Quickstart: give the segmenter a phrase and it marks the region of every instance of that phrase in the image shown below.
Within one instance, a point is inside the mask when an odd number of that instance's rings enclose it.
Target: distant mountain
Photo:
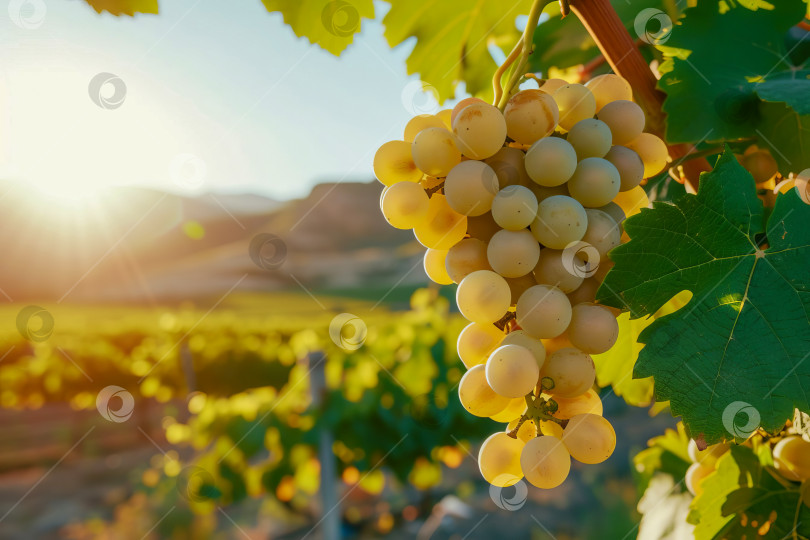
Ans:
[[[114,302],[152,303],[188,300],[213,302],[230,290],[316,289],[391,285],[424,282],[425,276],[418,264],[421,252],[411,233],[390,228],[379,213],[380,184],[375,183],[326,183],[316,186],[305,199],[282,202],[251,194],[208,194],[190,197],[133,187],[112,188],[95,198],[65,204],[18,185],[0,183],[0,229],[0,295],[15,301]],[[258,266],[251,256],[251,240],[260,235],[276,235],[287,249],[281,265]]]

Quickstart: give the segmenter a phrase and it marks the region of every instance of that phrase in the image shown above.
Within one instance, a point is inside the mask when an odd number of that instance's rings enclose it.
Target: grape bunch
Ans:
[[[489,437],[480,448],[479,465],[483,477],[495,486],[506,487],[524,478],[541,489],[559,486],[569,474],[571,458],[590,464],[601,463],[613,453],[616,441],[614,429],[602,415],[602,402],[594,389],[595,369],[591,355],[607,352],[619,338],[615,311],[594,303],[596,291],[611,265],[608,252],[621,243],[623,218],[649,203],[640,182],[664,169],[669,157],[664,141],[644,131],[645,114],[633,100],[629,83],[615,74],[600,75],[583,85],[550,78],[538,88],[520,90],[509,99],[503,110],[474,97],[461,100],[452,110],[412,118],[405,127],[403,139],[382,144],[374,158],[375,175],[384,185],[380,205],[386,220],[395,228],[412,229],[417,240],[427,248],[423,262],[428,277],[438,284],[458,283],[456,298],[459,311],[471,323],[459,334],[457,352],[467,370],[458,387],[460,402],[471,414],[507,424],[505,430]]]

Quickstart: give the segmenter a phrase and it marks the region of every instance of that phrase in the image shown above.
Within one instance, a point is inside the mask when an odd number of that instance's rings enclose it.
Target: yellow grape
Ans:
[[[549,187],[541,186],[533,182],[531,182],[527,187],[534,193],[539,203],[550,197],[558,195],[569,197],[570,194],[566,183],[559,186]]]
[[[429,198],[420,183],[406,182],[400,182],[385,188],[381,201],[381,210],[388,223],[398,229],[410,229],[415,227],[426,219],[429,209]]]
[[[534,275],[537,282],[541,284],[555,286],[565,293],[570,293],[575,290],[581,285],[583,278],[571,265],[574,263],[573,256],[569,262],[566,256],[566,252],[549,248],[541,249],[540,257],[537,264],[534,269]]]
[[[612,217],[605,212],[597,209],[587,208],[586,212],[588,220],[588,226],[582,240],[596,249],[600,257],[605,257],[609,251],[620,244],[621,238],[621,230]]]
[[[491,210],[493,218],[502,228],[512,231],[517,231],[528,228],[536,217],[538,204],[537,198],[528,187],[517,185],[511,185],[500,190],[493,200]]]
[[[531,272],[536,265],[540,254],[540,247],[535,237],[526,229],[516,231],[502,230],[494,234],[487,247],[487,260],[494,271],[507,278],[515,278],[523,276]]]
[[[546,353],[545,348],[541,340],[532,337],[523,330],[515,330],[506,335],[501,342],[501,346],[510,345],[518,345],[523,347],[531,352],[539,368],[542,368],[545,361]]]
[[[788,436],[777,443],[773,450],[774,465],[779,473],[791,480],[802,481],[810,478],[810,442],[805,441],[801,436]]]
[[[550,489],[561,485],[567,477],[570,471],[570,454],[560,439],[552,436],[545,435],[528,441],[523,448],[520,459],[521,468],[526,479],[534,486],[545,489]]]
[[[639,185],[644,177],[644,164],[638,154],[634,151],[624,146],[612,146],[612,149],[603,157],[608,161],[612,163],[618,171],[620,176],[620,187],[619,191],[627,191]]]
[[[466,326],[460,333],[457,342],[457,350],[459,357],[467,369],[480,364],[484,364],[490,355],[500,344],[504,336],[503,332],[493,325],[489,323],[479,323],[473,322]]]
[[[533,181],[541,186],[548,187],[560,186],[569,180],[577,168],[577,154],[573,146],[566,140],[556,137],[549,137],[538,140],[527,152],[524,161],[526,172]]]
[[[420,183],[424,189],[429,190],[435,188],[444,182],[444,178],[438,178],[426,175],[424,175],[420,182]]]
[[[560,349],[548,355],[540,377],[550,377],[554,382],[554,388],[548,391],[550,394],[570,398],[576,397],[585,393],[593,386],[595,379],[595,369],[592,358],[587,354],[573,347]]]
[[[632,100],[632,89],[628,81],[621,77],[615,74],[604,74],[595,77],[584,84],[593,94],[596,101],[596,110],[597,112],[608,103],[619,100]]]
[[[569,84],[568,82],[563,79],[556,78],[548,79],[541,84],[539,89],[549,94],[552,94],[558,89]]]
[[[453,282],[458,283],[465,277],[471,273],[478,270],[492,270],[487,259],[487,244],[476,238],[464,238],[448,250],[446,261],[446,271]]]
[[[517,438],[525,443],[537,437],[538,432],[537,427],[532,419],[526,419],[517,431]],[[511,421],[510,421],[505,431],[508,433],[512,431],[517,425],[519,421],[519,417],[517,417]]]
[[[444,192],[448,203],[456,212],[468,216],[478,216],[490,211],[493,200],[499,189],[498,179],[493,169],[483,162],[472,160],[468,160],[458,164],[450,170],[445,181]]]
[[[620,192],[613,200],[621,209],[627,217],[637,214],[641,211],[642,208],[650,208],[650,202],[643,187],[637,186],[625,192]]]
[[[569,348],[573,346],[568,339],[566,334],[562,334],[554,338],[544,339],[541,340],[546,350],[547,358],[555,352],[564,348]]]
[[[596,293],[601,283],[594,277],[584,278],[582,283],[578,288],[567,295],[572,305],[572,306],[583,302],[593,302],[596,297]]]
[[[621,183],[619,172],[611,162],[601,158],[591,157],[580,161],[574,174],[568,183],[568,187],[572,197],[585,207],[596,208],[606,205],[618,194]]]
[[[600,354],[606,352],[616,343],[619,333],[618,323],[612,312],[605,307],[594,304],[581,303],[573,306],[571,322],[567,330],[568,338],[576,348],[588,354]]]
[[[590,157],[596,157],[601,158],[605,156],[611,148],[612,140],[612,135],[609,127],[603,122],[597,119],[589,118],[580,121],[572,127],[567,136],[567,141],[574,147],[578,159],[581,160]]]
[[[561,420],[566,420],[581,414],[590,414],[603,415],[603,404],[597,392],[592,388],[585,393],[579,396],[572,398],[567,398],[556,395],[552,397],[558,406],[557,411],[553,413],[553,416]]]
[[[516,319],[519,326],[528,334],[536,338],[551,338],[556,337],[563,333],[570,323],[571,315],[571,308],[570,303],[566,295],[556,287],[545,285],[537,285],[528,289],[519,299],[516,306]]]
[[[410,182],[418,182],[422,177],[422,173],[416,166],[413,160],[411,152],[411,143],[403,141],[390,141],[385,143],[377,150],[373,162],[373,168],[376,178],[386,186],[390,186],[396,183],[405,181]]]
[[[615,431],[609,421],[599,415],[593,414],[580,414],[572,417],[564,429],[562,441],[573,458],[583,463],[590,464],[602,463],[610,457],[615,449],[616,441]]]
[[[453,131],[457,138],[459,148],[465,156],[475,160],[481,160],[493,156],[504,144],[506,137],[506,122],[500,110],[496,107],[482,102],[469,105],[460,111],[453,121]]]
[[[642,109],[634,102],[627,100],[618,100],[607,104],[598,112],[597,118],[607,124],[612,133],[613,145],[625,145],[640,136],[645,126],[645,117]]]
[[[452,131],[452,109],[446,109],[439,111],[436,115],[442,122],[445,128]]]
[[[587,229],[587,215],[582,204],[573,198],[559,195],[561,196],[552,196],[540,202],[538,208],[537,217],[531,226],[531,231],[535,238],[544,246],[556,249],[564,249],[570,244],[581,240]]]
[[[482,475],[489,483],[498,487],[505,487],[517,483],[523,476],[521,469],[520,457],[525,443],[521,440],[513,438],[503,432],[497,432],[486,439],[479,450],[478,463]]]
[[[480,103],[486,103],[485,101],[479,98],[475,97],[469,97],[461,100],[457,103],[451,111],[450,119],[451,121],[451,130],[452,128],[452,124],[455,120],[459,113],[466,107],[473,104]]]
[[[455,139],[452,133],[442,127],[429,127],[419,132],[412,144],[412,154],[414,162],[421,171],[430,176],[437,177],[445,177],[461,160],[461,154],[456,146]]]
[[[563,433],[563,429],[561,425],[551,420],[546,420],[540,422],[539,432],[545,435],[555,437],[561,440]]]
[[[523,293],[531,287],[537,285],[537,283],[532,272],[516,278],[505,278],[510,288],[511,294],[511,304],[515,305]]]
[[[624,145],[637,153],[641,158],[644,164],[644,177],[649,178],[659,173],[665,169],[666,165],[669,160],[668,149],[665,143],[658,137],[650,133],[642,133],[636,138]]]
[[[428,277],[434,282],[441,285],[447,285],[453,283],[445,269],[445,259],[447,254],[447,250],[427,249],[423,260],[424,269]]]
[[[810,204],[810,167],[800,172],[795,179],[795,189],[801,200],[807,204]]]
[[[492,421],[500,422],[511,423],[517,419],[526,411],[527,407],[525,397],[520,397],[511,399],[506,408],[491,417]]]
[[[559,120],[559,110],[552,96],[538,89],[526,89],[518,92],[509,99],[503,113],[506,123],[508,137],[521,144],[530,145],[539,139],[550,135],[554,130]]]
[[[456,302],[460,312],[467,319],[474,322],[487,323],[494,323],[503,317],[511,305],[511,294],[509,287],[504,278],[494,272],[486,270],[479,270],[469,274],[459,283],[456,293]]]
[[[533,391],[538,381],[540,371],[533,354],[526,348],[519,345],[500,345],[491,355],[486,362],[486,369],[487,382],[495,392],[506,397],[513,398],[524,396]]]
[[[488,212],[479,216],[468,216],[468,226],[467,233],[471,237],[488,243],[491,238],[497,231],[501,230],[501,228],[494,220],[490,212]]]
[[[596,102],[594,96],[588,88],[580,84],[567,84],[559,88],[554,92],[553,96],[559,108],[559,126],[565,130],[569,130],[578,122],[587,118],[592,118],[596,112]]]
[[[619,227],[619,230],[622,231],[622,224],[626,216],[624,212],[620,206],[614,202],[611,202],[604,206],[597,209],[608,214]]]
[[[695,496],[699,496],[703,491],[702,483],[704,479],[712,473],[715,469],[699,463],[693,463],[687,470],[684,481],[687,488],[690,493]]]
[[[415,237],[425,247],[436,249],[447,250],[458,242],[465,236],[467,224],[465,216],[457,213],[448,205],[444,196],[438,193],[434,193],[429,200],[428,212],[424,220],[414,228]]]
[[[530,186],[532,182],[527,173],[525,167],[525,155],[523,151],[517,148],[507,147],[502,148],[494,155],[483,161],[487,164],[494,170],[498,178],[500,190],[508,186],[517,185]]]
[[[479,417],[489,417],[503,410],[509,403],[509,398],[501,396],[494,392],[487,384],[484,365],[476,365],[469,369],[462,378],[459,384],[459,398],[462,405],[469,413]]]
[[[404,132],[404,140],[407,142],[413,142],[418,134],[425,129],[433,127],[447,130],[447,128],[442,120],[436,116],[431,114],[422,114],[414,117],[407,122]]]
[[[720,443],[709,446],[702,451],[698,449],[697,443],[691,438],[688,447],[688,453],[693,462],[698,463],[714,468],[718,459],[729,450],[731,444],[725,443]]]

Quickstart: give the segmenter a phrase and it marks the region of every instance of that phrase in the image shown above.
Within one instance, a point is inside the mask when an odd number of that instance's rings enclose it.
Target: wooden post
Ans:
[[[324,540],[341,540],[341,514],[338,497],[338,489],[335,456],[332,448],[334,440],[333,434],[329,430],[323,429],[319,434],[319,442],[318,457],[320,464],[320,490],[323,516],[321,520],[322,536]],[[327,405],[324,399],[327,391],[325,376],[325,365],[326,357],[323,352],[312,352],[308,357],[310,370],[309,372],[312,401],[312,407],[323,409]]]

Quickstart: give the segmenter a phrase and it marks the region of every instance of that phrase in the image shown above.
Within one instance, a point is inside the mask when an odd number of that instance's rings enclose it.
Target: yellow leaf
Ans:
[[[137,13],[141,13],[158,14],[158,0],[86,0],[89,5],[98,13],[102,13],[103,11],[107,11],[116,16],[124,15],[133,16]]]

